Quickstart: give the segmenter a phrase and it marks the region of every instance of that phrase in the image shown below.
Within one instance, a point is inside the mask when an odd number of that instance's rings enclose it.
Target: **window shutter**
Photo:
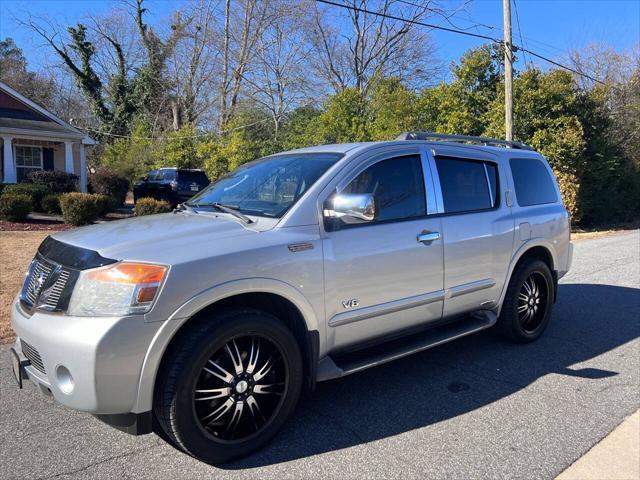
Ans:
[[[43,169],[46,170],[54,170],[54,150],[51,148],[43,148]]]

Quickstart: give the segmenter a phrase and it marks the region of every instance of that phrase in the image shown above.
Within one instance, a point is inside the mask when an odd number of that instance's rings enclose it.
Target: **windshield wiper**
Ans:
[[[177,213],[183,211],[188,211],[197,214],[198,212],[193,209],[192,206],[187,203],[180,203],[174,208],[173,213]]]
[[[196,207],[194,208],[203,207],[211,207],[219,209],[219,210],[232,215],[244,222],[246,224],[250,224],[255,222],[235,208],[229,205],[224,204],[219,202],[213,202],[211,203],[206,203],[186,204],[190,207]]]

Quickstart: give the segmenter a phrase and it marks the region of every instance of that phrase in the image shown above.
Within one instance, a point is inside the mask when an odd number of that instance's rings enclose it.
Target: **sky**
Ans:
[[[640,0],[512,0],[513,44],[524,43],[525,47],[550,58],[561,59],[567,51],[581,48],[590,43],[604,43],[618,50],[629,50],[640,43]],[[11,37],[24,52],[31,69],[37,70],[41,66],[50,64],[53,58],[49,49],[43,47],[42,41],[20,25],[17,19],[25,19],[28,12],[49,19],[63,25],[75,24],[88,14],[97,14],[110,10],[116,3],[112,1],[99,0],[0,0],[0,38]],[[464,11],[460,11],[451,19],[452,25],[436,17],[429,21],[443,26],[462,29],[498,38],[502,38],[502,0],[472,0]],[[439,56],[446,65],[460,57],[468,49],[479,45],[485,41],[457,34],[437,30],[432,33]],[[147,4],[153,24],[167,21],[177,2],[172,0],[148,0]],[[461,0],[443,0],[446,6],[460,5]],[[528,57],[520,55],[519,62],[532,61]],[[535,59],[534,63],[545,68],[544,62]]]

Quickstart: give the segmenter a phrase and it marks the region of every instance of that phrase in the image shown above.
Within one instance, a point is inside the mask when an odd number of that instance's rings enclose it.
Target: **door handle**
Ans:
[[[428,232],[427,231],[420,233],[417,237],[417,241],[426,245],[428,245],[432,242],[440,239],[440,233],[438,232]]]

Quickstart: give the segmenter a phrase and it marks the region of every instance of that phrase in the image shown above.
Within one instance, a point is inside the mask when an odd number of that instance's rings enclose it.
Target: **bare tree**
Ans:
[[[347,5],[351,8],[337,11],[335,7],[316,10],[311,21],[312,42],[318,59],[315,65],[318,76],[324,78],[335,92],[351,86],[364,93],[375,77],[392,75],[401,78],[410,85],[421,86],[428,82],[440,69],[440,64],[435,59],[435,50],[427,29],[413,23],[423,21],[431,16],[446,16],[443,9],[433,0],[418,2],[395,0],[350,0]],[[351,29],[344,28],[345,23]]]
[[[221,83],[219,89],[219,124],[221,128],[231,119],[236,111],[241,95],[241,91],[255,55],[257,45],[265,29],[273,19],[273,12],[270,0],[239,0],[232,5],[231,0],[226,0],[225,5],[222,50],[223,63],[222,68]]]
[[[213,0],[195,0],[184,8],[182,16],[192,19],[184,32],[184,37],[175,46],[171,60],[170,69],[174,87],[174,95],[178,101],[174,120],[179,125],[186,123],[198,123],[203,115],[210,112],[216,97],[215,93],[217,86],[220,51],[218,44],[216,16],[215,6]]]
[[[309,98],[314,89],[313,79],[309,78],[307,69],[310,52],[310,46],[306,39],[304,19],[309,10],[308,5],[304,3],[294,4],[286,0],[272,2],[271,22],[265,27],[256,47],[255,66],[251,75],[246,77],[248,85],[248,96],[259,105],[268,111],[273,121],[275,134],[277,136],[285,114]]]

